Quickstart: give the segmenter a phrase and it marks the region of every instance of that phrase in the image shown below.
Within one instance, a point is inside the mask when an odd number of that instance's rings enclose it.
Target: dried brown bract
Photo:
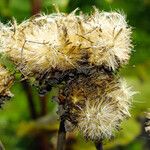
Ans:
[[[5,100],[10,99],[13,95],[10,91],[10,89],[13,83],[14,79],[15,78],[11,75],[10,74],[1,64],[0,67],[0,108],[1,106],[4,102]]]

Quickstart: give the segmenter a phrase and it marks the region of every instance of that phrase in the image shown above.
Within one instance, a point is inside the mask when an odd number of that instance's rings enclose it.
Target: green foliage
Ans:
[[[123,122],[122,127],[121,133],[120,131],[118,134],[114,139],[106,144],[106,149],[110,149],[115,147],[116,146],[125,146],[132,142],[135,138],[136,137],[140,134],[140,125],[141,124],[137,123],[137,121],[132,118],[128,120]]]
[[[14,65],[11,61],[7,56],[2,54],[1,52],[0,55],[0,64],[4,65],[7,69],[8,70],[12,73],[14,73],[16,70]]]

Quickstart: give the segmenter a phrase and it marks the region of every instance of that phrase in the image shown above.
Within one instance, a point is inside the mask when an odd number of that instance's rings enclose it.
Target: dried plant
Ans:
[[[103,139],[110,139],[119,128],[122,121],[130,116],[129,110],[131,103],[131,98],[134,93],[131,88],[127,86],[125,81],[108,74],[102,71],[98,71],[90,76],[86,77],[82,75],[77,78],[73,80],[68,82],[69,83],[63,87],[65,88],[60,90],[59,99],[60,108],[59,109],[59,114],[65,121],[66,130],[71,130],[76,126],[86,138],[95,141],[99,141]]]
[[[58,100],[59,108],[58,113],[61,119],[61,124],[59,132],[58,140],[65,140],[65,132],[74,128],[79,129],[86,139],[89,139],[95,142],[98,142],[104,139],[110,139],[119,128],[122,121],[130,116],[129,109],[131,105],[131,98],[134,93],[126,84],[126,82],[121,80],[116,74],[119,68],[128,62],[132,48],[131,37],[131,29],[126,23],[125,16],[116,12],[100,12],[95,8],[93,15],[87,16],[82,14],[76,15],[76,10],[69,14],[59,13],[48,15],[35,16],[17,25],[16,21],[6,26],[2,24],[0,26],[0,52],[7,56],[15,65],[16,67],[22,74],[25,79],[34,79],[35,83],[39,88],[41,94],[44,94],[54,86],[64,82],[58,96]],[[4,95],[7,94],[13,78],[6,83],[7,87],[0,92]],[[57,145],[61,148],[64,141]]]
[[[125,20],[125,16],[115,12],[107,13],[109,12],[99,12],[96,8],[94,14],[91,15],[86,22],[84,28],[85,32],[84,33],[85,39],[89,39],[87,40],[91,42],[86,42],[85,46],[86,45],[88,44],[90,48],[88,49],[90,54],[89,61],[90,63],[98,66],[101,65],[108,66],[106,67],[111,68],[114,70],[127,63],[130,57],[131,50],[132,46],[130,37],[131,33],[131,29],[127,24]]]

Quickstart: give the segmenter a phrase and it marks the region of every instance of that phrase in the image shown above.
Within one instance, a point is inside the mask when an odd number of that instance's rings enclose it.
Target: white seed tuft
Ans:
[[[116,12],[100,12],[96,9],[94,14],[88,20],[85,25],[85,31],[86,37],[92,43],[89,43],[91,56],[90,55],[89,61],[93,64],[100,66],[98,65],[105,65],[114,70],[122,65],[127,63],[130,57],[131,50],[133,46],[132,47],[131,40],[131,29],[127,24],[126,19],[125,21],[125,16],[120,14]]]

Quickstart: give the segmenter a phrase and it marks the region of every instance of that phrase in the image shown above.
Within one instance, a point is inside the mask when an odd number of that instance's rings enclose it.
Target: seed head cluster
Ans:
[[[9,25],[0,24],[0,52],[6,55],[16,66],[16,67],[26,79],[34,78],[40,90],[40,93],[44,94],[52,88],[55,85],[63,83],[58,96],[58,100],[59,108],[58,113],[61,119],[65,119],[65,126],[67,131],[76,128],[83,134],[85,138],[90,139],[94,141],[98,141],[105,138],[110,139],[119,128],[122,121],[126,118],[130,116],[129,110],[131,103],[131,98],[134,93],[116,74],[119,68],[126,64],[129,60],[132,47],[131,38],[131,28],[128,26],[124,15],[116,12],[100,12],[95,8],[94,12],[89,16],[81,14],[76,16],[76,10],[69,14],[57,13],[49,15],[34,16],[18,25],[15,21]],[[4,88],[6,92],[8,88]]]
[[[3,40],[3,43],[0,47],[1,51],[5,52],[16,65],[17,67],[25,77],[35,77],[38,81],[42,80],[43,74],[48,75],[48,80],[54,77],[52,72],[65,72],[74,69],[78,69],[88,64],[89,67],[93,66],[103,66],[113,70],[119,69],[120,65],[126,64],[129,59],[130,54],[132,46],[130,38],[131,28],[126,24],[125,17],[118,13],[114,12],[109,13],[107,12],[99,12],[96,8],[94,12],[90,17],[82,15],[75,15],[75,11],[67,15],[62,13],[47,15],[42,15],[38,17],[33,17],[29,19],[18,25],[15,21],[11,26],[7,28],[2,26],[1,32],[1,36]]]

